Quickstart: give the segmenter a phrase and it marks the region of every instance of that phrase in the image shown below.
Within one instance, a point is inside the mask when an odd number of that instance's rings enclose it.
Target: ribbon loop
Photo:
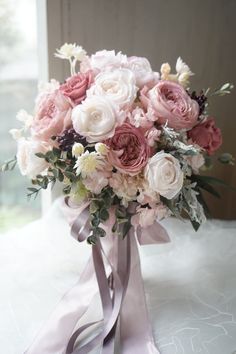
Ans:
[[[141,272],[140,259],[137,244],[137,239],[140,244],[154,244],[169,242],[169,237],[165,229],[157,222],[146,229],[131,229],[124,239],[117,235],[111,233],[111,226],[107,227],[109,233],[105,239],[99,240],[92,248],[92,255],[78,282],[62,299],[55,311],[50,318],[47,325],[41,331],[31,346],[24,354],[88,354],[98,346],[102,346],[102,354],[114,354],[114,344],[118,323],[120,323],[120,354],[159,354],[154,341],[149,320]],[[81,242],[88,237],[90,219],[87,205],[85,205],[72,225],[71,232],[76,239]],[[89,308],[91,301],[99,290],[103,312],[103,320],[89,323],[78,327],[78,323]],[[85,344],[80,345],[79,340],[80,335],[89,328],[100,323],[104,324],[102,330]]]

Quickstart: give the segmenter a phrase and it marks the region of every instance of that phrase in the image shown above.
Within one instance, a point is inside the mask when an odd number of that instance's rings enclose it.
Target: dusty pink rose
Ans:
[[[49,141],[51,137],[60,134],[67,128],[71,126],[71,116],[72,104],[69,98],[65,97],[58,89],[50,93],[44,93],[40,94],[36,103],[36,113],[33,120],[32,127],[32,134],[34,137],[43,141]]]
[[[206,150],[209,155],[211,155],[220,147],[222,143],[222,139],[221,130],[217,127],[215,126],[215,122],[214,118],[209,118],[202,123],[196,126],[188,132],[188,136],[192,141],[200,146]]]
[[[147,161],[150,155],[150,147],[149,147],[141,129],[135,127],[128,123],[124,123],[124,124],[116,128],[114,136],[106,141],[106,143],[110,148],[108,155],[108,159],[111,164],[116,167],[120,171],[132,175],[138,174],[147,163]]]
[[[141,92],[141,100],[146,108],[152,108],[155,112],[157,119],[160,124],[163,124],[167,122],[168,126],[172,128],[177,130],[186,129],[190,129],[196,124],[199,113],[199,106],[197,102],[191,99],[185,90],[180,84],[170,81],[162,80],[149,91],[146,86]]]
[[[60,86],[60,90],[63,94],[64,96],[69,97],[72,101],[74,103],[77,105],[81,103],[86,97],[86,92],[89,87],[90,87],[93,80],[93,76],[91,71],[89,71],[85,73],[80,73],[71,77],[67,79],[65,83]]]

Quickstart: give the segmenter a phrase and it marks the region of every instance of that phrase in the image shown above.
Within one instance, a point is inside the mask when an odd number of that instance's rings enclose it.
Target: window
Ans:
[[[37,92],[38,76],[37,50],[36,47],[36,0],[0,0],[0,40],[1,44],[0,55],[0,139],[1,152],[0,159],[1,164],[6,160],[14,156],[16,151],[16,143],[9,134],[9,129],[20,127],[20,122],[17,122],[16,117],[17,112],[23,108],[30,113],[33,111],[35,97]],[[0,173],[0,232],[10,227],[16,227],[36,218],[40,215],[40,197],[38,201],[27,201],[26,192],[27,186],[30,186],[30,181],[20,175],[17,167],[13,172]]]

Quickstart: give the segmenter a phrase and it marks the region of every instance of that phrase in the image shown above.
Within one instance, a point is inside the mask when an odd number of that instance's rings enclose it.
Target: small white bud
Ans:
[[[166,79],[170,73],[171,72],[171,68],[169,64],[170,63],[163,63],[160,70],[161,72],[161,77],[162,79]]]
[[[96,152],[102,155],[107,155],[108,151],[108,149],[107,145],[106,145],[103,143],[97,143],[96,142],[95,147]]]
[[[80,143],[75,143],[72,148],[72,155],[75,157],[77,157],[84,153],[84,146]]]
[[[189,78],[190,76],[188,72],[184,72],[180,74],[178,78],[179,83],[185,87],[187,86],[189,82]]]

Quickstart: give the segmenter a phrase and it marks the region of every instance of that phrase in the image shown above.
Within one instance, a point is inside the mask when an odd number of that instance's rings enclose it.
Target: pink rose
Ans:
[[[90,87],[93,80],[93,76],[91,71],[89,71],[85,73],[80,73],[71,77],[67,79],[65,83],[60,86],[60,90],[63,94],[65,96],[70,98],[74,104],[78,105],[79,104],[86,98],[86,92],[89,87]]]
[[[120,171],[127,174],[132,175],[138,174],[147,163],[151,151],[143,134],[142,129],[135,127],[128,123],[124,123],[124,124],[116,128],[114,136],[106,141],[106,143],[110,148],[108,155],[108,159],[110,163],[114,166]]]
[[[40,94],[36,103],[36,113],[33,120],[32,125],[32,135],[36,138],[45,141],[49,141],[52,136],[58,135],[62,133],[65,129],[69,128],[72,124],[71,120],[71,116],[72,104],[69,98],[65,97],[58,89],[52,92],[48,92]]]
[[[220,147],[222,143],[222,139],[221,130],[215,126],[215,122],[214,118],[209,118],[202,123],[196,126],[191,130],[188,132],[188,136],[192,141],[200,146],[206,150],[209,155],[211,155]]]
[[[191,129],[196,123],[198,118],[199,112],[199,106],[197,102],[191,99],[183,87],[179,84],[175,82],[170,81],[162,80],[155,86],[149,91],[146,86],[141,92],[141,100],[146,108],[151,108],[154,110],[159,123],[164,125],[167,121],[168,126],[172,128],[177,130],[186,129]]]

